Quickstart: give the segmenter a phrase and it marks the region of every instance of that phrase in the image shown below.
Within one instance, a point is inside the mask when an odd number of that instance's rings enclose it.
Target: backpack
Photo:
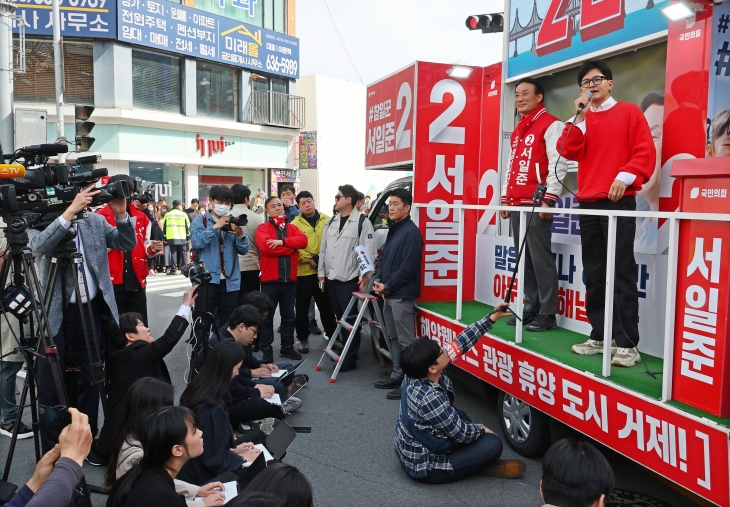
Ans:
[[[358,225],[358,236],[357,234],[358,240],[360,237],[362,232],[363,224],[367,216],[363,214],[360,214]],[[334,215],[327,224],[326,227],[327,229],[333,223],[337,215]]]

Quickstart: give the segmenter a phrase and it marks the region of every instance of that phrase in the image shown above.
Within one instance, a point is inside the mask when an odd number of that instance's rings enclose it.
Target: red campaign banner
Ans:
[[[692,417],[672,408],[584,374],[547,358],[533,354],[511,343],[485,336],[469,351],[453,364],[624,455],[711,502],[725,506],[730,502],[728,483],[728,432],[711,423],[704,424]],[[418,323],[421,335],[425,335],[445,346],[459,334],[465,327],[433,313],[418,308]]]
[[[414,201],[420,203],[477,204],[479,200],[483,68],[475,67],[467,78],[452,78],[446,73],[453,65],[418,62],[417,67],[416,155],[414,177]],[[456,297],[458,270],[459,211],[435,207],[420,210],[418,223],[425,241],[423,272],[422,276],[424,290],[421,299],[425,301],[453,301]],[[464,254],[463,299],[473,299],[475,263],[474,256]],[[477,216],[473,213],[466,213],[464,225],[464,253],[475,252]]]
[[[485,205],[499,205],[500,201],[499,160],[499,148],[502,135],[500,109],[502,94],[501,80],[502,76],[502,63],[500,62],[484,68],[483,93],[482,102],[481,139],[478,204]],[[496,234],[498,211],[478,211],[479,220],[476,234]],[[476,255],[476,250],[469,254]]]
[[[412,163],[414,148],[413,130],[415,113],[415,76],[416,63],[367,87],[366,144],[366,157],[365,168],[372,169]]]

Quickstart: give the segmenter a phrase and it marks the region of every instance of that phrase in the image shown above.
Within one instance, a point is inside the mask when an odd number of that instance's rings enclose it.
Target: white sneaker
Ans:
[[[619,348],[613,357],[611,364],[616,366],[629,367],[633,367],[636,363],[641,361],[641,357],[639,353],[636,348]]]
[[[292,396],[288,399],[282,404],[282,409],[285,415],[289,414],[296,411],[301,408],[303,404],[300,399]]]
[[[588,355],[603,354],[603,341],[598,341],[590,339],[583,343],[576,344],[571,347],[571,350],[575,353],[582,355]],[[615,340],[612,343],[611,352],[616,354],[617,346]]]

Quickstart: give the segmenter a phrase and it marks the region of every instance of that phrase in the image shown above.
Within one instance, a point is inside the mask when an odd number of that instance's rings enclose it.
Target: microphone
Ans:
[[[64,144],[41,144],[39,145],[33,145],[25,147],[19,149],[20,152],[27,155],[41,155],[52,156],[68,152],[68,145]]]
[[[579,115],[584,108],[585,106],[584,104],[580,104],[576,114],[576,116]],[[592,93],[589,91],[584,92],[584,94],[588,97],[589,101],[589,104],[592,99]]]

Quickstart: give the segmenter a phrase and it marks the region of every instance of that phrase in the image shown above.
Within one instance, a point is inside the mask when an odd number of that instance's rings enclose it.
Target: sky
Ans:
[[[445,63],[467,62],[472,65],[485,66],[502,60],[502,34],[482,34],[479,30],[469,31],[464,22],[469,15],[503,12],[505,2],[497,0],[326,0],[332,16],[354,65],[350,62],[328,13],[324,0],[297,0],[297,36],[300,40],[300,75],[320,74],[367,85],[400,69],[417,60]]]

